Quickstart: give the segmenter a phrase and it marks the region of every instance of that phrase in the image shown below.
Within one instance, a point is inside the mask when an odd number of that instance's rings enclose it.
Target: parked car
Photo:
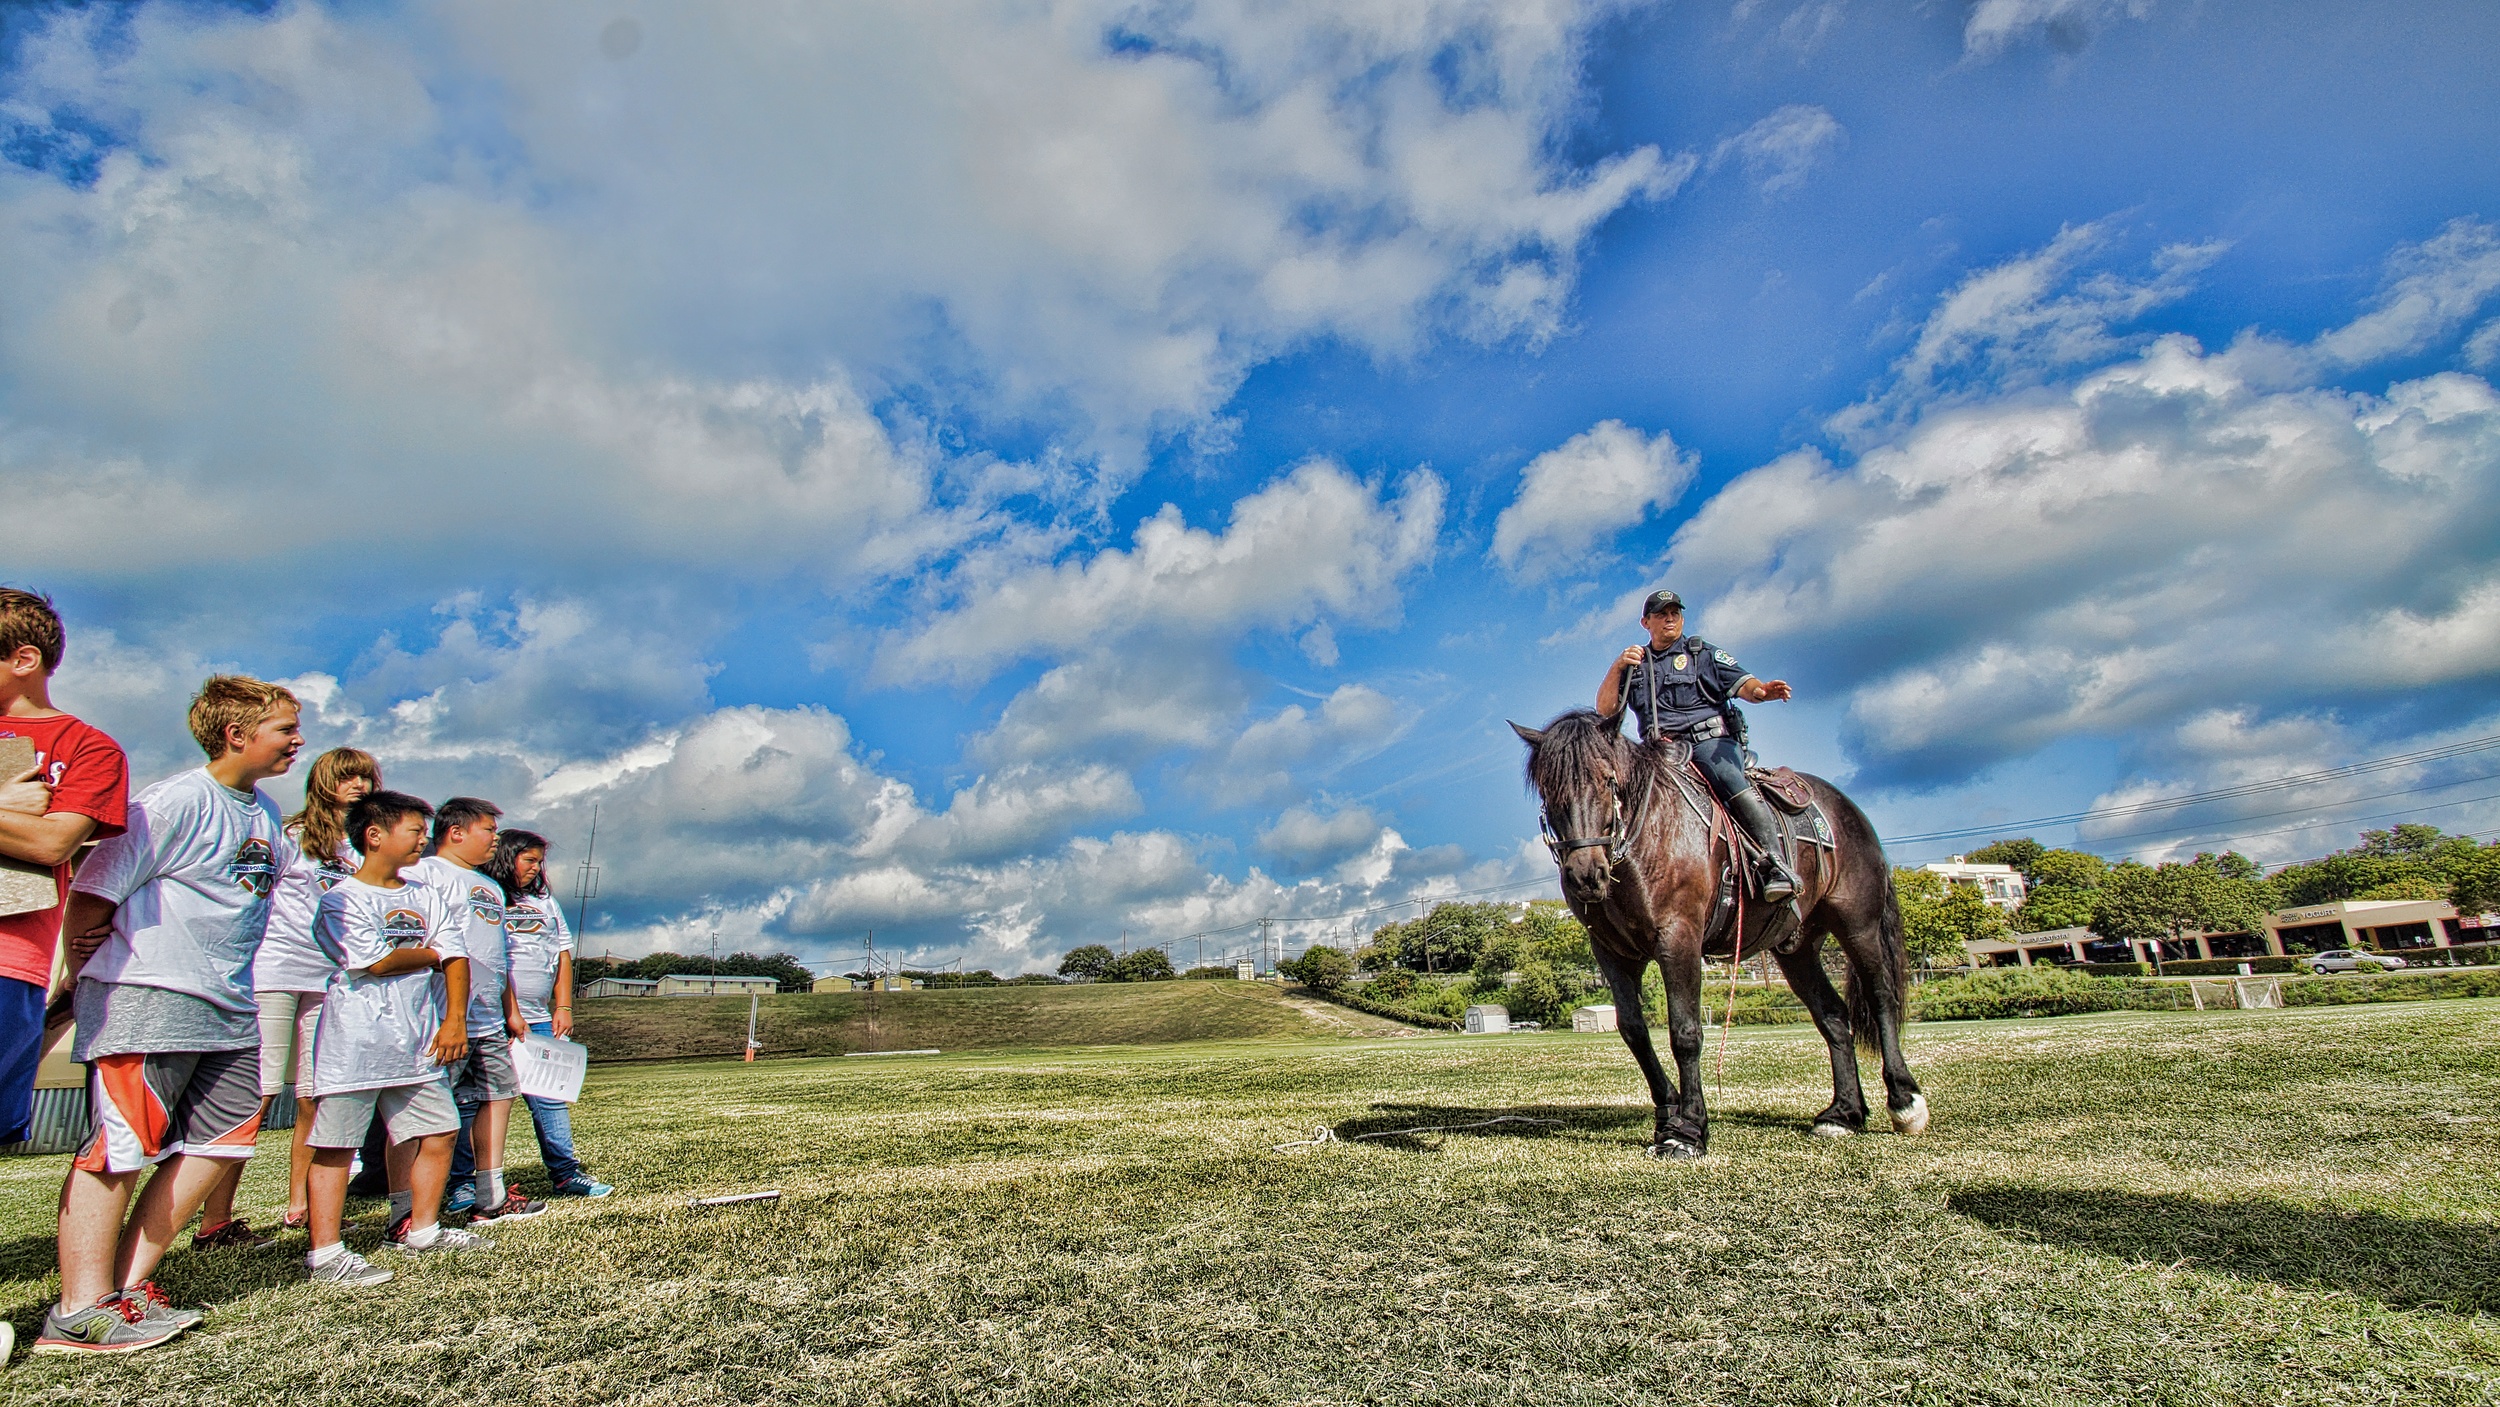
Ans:
[[[2306,962],[2315,975],[2359,972],[2365,963],[2384,969],[2401,969],[2407,965],[2404,959],[2393,954],[2373,952],[2366,953],[2349,950],[2331,950],[2313,954]]]

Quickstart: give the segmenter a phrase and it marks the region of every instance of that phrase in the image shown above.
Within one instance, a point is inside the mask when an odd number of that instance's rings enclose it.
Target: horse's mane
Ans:
[[[1598,763],[1605,761],[1629,772],[1629,780],[1640,780],[1660,763],[1655,751],[1627,740],[1620,731],[1621,714],[1605,715],[1590,709],[1573,709],[1547,723],[1540,743],[1530,750],[1526,771],[1528,786],[1544,797],[1601,785]]]

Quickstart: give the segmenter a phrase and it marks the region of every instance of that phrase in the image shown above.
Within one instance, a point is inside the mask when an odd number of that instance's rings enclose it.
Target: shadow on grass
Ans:
[[[2348,1292],[2399,1309],[2443,1309],[2462,1314],[2500,1310],[2500,1227],[2313,1208],[2267,1199],[2209,1202],[2183,1196],[1993,1184],[1964,1189],[1948,1196],[1948,1208],[2002,1231],[2134,1261],[2185,1267],[2297,1288]]]
[[[1384,1103],[1372,1105],[1373,1113],[1340,1122],[1333,1131],[1337,1139],[1349,1141],[1369,1135],[1367,1142],[1425,1152],[1438,1145],[1429,1141],[1450,1136],[1488,1136],[1538,1138],[1634,1125],[1647,1126],[1653,1114],[1647,1106],[1567,1104],[1536,1104],[1485,1108],[1431,1104]],[[1449,1127],[1485,1123],[1479,1128]],[[1550,1120],[1554,1123],[1533,1123],[1526,1120]],[[1516,1122],[1488,1123],[1501,1118]]]

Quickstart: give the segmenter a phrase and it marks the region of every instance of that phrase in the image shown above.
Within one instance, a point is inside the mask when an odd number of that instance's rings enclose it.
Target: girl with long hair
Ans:
[[[569,1037],[572,1027],[574,938],[545,878],[547,842],[540,834],[515,828],[500,831],[495,852],[480,869],[502,887],[506,896],[505,919],[511,985],[530,1034],[535,1037]],[[524,1095],[555,1196],[605,1197],[616,1190],[584,1171],[573,1147],[568,1103]]]
[[[322,894],[356,870],[359,858],[345,836],[345,818],[349,805],[382,785],[377,760],[359,749],[340,747],[321,754],[308,770],[303,808],[285,821],[285,832],[294,843],[271,895],[265,934],[253,966],[261,1035],[261,1093],[263,1115],[289,1082],[295,1085],[297,1115],[293,1131],[288,1200],[283,1229],[305,1227],[311,1150],[307,1144],[314,1113],[310,1055],[324,993],[335,966],[313,940],[313,923]],[[233,1215],[233,1199],[245,1162],[234,1159],[208,1193],[194,1247],[265,1246],[273,1241]]]

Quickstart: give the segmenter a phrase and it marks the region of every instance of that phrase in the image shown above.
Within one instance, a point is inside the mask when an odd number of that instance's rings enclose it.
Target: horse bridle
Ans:
[[[1603,835],[1591,838],[1566,839],[1555,834],[1546,810],[1540,807],[1539,816],[1540,831],[1558,866],[1563,865],[1571,853],[1584,848],[1607,847],[1610,867],[1623,861],[1647,811],[1660,767],[1652,767],[1644,782],[1639,805],[1628,812],[1622,805],[1619,790],[1610,788],[1610,796],[1615,797],[1615,824]]]

